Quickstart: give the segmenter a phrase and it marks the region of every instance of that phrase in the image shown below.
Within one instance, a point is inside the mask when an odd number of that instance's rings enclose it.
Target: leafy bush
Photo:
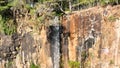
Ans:
[[[118,20],[118,18],[112,15],[108,17],[108,20],[112,22],[116,21],[117,18]]]
[[[109,64],[111,64],[109,65],[114,64],[114,61],[112,60],[111,59]]]
[[[70,68],[80,68],[80,62],[74,61],[69,61],[69,64]]]
[[[16,25],[15,25],[13,20],[7,20],[9,21],[5,21],[3,25],[4,31],[4,32],[6,35],[10,35],[16,32]]]
[[[13,62],[12,61],[9,61],[5,64],[5,68],[11,68],[13,64]]]
[[[3,33],[7,35],[10,35],[16,32],[16,25],[15,25],[13,20],[7,20],[3,19],[1,15],[0,16],[0,33]]]
[[[31,63],[30,66],[30,68],[41,68],[39,66],[34,64],[35,63]]]
[[[0,14],[0,33],[4,33],[3,23],[4,23],[2,19],[2,16]]]
[[[19,1],[20,0],[14,0],[10,1],[7,5],[8,6],[14,6],[18,5]]]
[[[13,18],[13,13],[11,9],[9,9],[13,6],[17,5],[18,1],[19,0],[13,0],[11,1],[5,5],[0,6],[0,33],[3,33],[7,35],[10,35],[16,32],[16,25]]]

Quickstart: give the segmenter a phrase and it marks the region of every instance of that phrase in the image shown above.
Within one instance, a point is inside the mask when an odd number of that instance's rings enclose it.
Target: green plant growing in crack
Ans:
[[[69,61],[69,64],[70,68],[79,68],[80,66],[80,62],[76,61]]]
[[[8,61],[8,63],[6,63],[5,68],[11,68],[13,63],[13,61]]]
[[[112,22],[114,22],[117,18],[118,20],[118,18],[112,15],[108,17],[108,20]]]
[[[114,61],[112,60],[111,59],[109,64],[111,64],[109,65],[114,64]]]
[[[31,63],[30,66],[30,68],[40,68],[40,66],[38,65],[33,64],[35,63]]]

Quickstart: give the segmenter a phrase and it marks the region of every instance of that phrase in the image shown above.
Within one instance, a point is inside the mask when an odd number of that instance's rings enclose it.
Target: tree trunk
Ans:
[[[69,0],[69,10],[72,11],[72,7],[71,0]]]

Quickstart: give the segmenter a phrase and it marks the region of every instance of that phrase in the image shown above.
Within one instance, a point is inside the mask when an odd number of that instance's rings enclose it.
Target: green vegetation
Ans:
[[[78,8],[81,9],[90,7],[98,5],[100,5],[104,6],[109,4],[113,5],[120,4],[120,0],[0,0],[0,33],[3,33],[7,35],[10,35],[16,32],[17,24],[15,21],[14,12],[15,10],[19,8],[19,9],[28,9],[26,10],[30,11],[31,16],[35,15],[36,14],[36,16],[37,16],[36,20],[37,18],[37,21],[43,24],[44,24],[44,23],[46,19],[51,19],[55,17],[53,16],[61,16],[66,13],[68,12],[69,14],[71,11],[72,10],[78,10]],[[109,20],[114,21],[115,18],[116,20],[116,18],[111,16],[110,18],[109,16]],[[37,7],[38,7],[39,4],[42,7],[38,9]],[[42,14],[37,14],[36,13],[38,11],[42,11],[37,13],[41,13]],[[71,9],[70,11],[70,7],[71,5]],[[32,4],[33,6],[33,7],[31,6]],[[23,7],[24,5],[24,8]]]
[[[16,25],[15,25],[13,20],[10,20],[6,21],[3,25],[4,29],[4,33],[8,35],[10,35],[16,32]]]
[[[6,35],[10,35],[16,32],[16,25],[15,25],[13,20],[11,19],[7,19],[7,20],[3,18],[2,17],[0,14],[0,33],[5,33]]]
[[[69,61],[69,64],[70,68],[80,68],[80,62],[74,61]]]
[[[13,18],[12,14],[12,10],[10,10],[11,7],[17,5],[17,0],[16,0],[9,2],[10,3],[3,5],[5,4],[2,5],[1,3],[0,6],[1,4],[0,9],[0,33],[3,33],[7,35],[10,35],[16,32],[16,25]]]
[[[84,67],[87,68],[91,68],[91,64],[90,60],[88,60],[84,63]]]
[[[3,33],[4,33],[4,30],[3,25],[4,21],[2,20],[2,16],[0,14],[0,32]]]
[[[109,64],[111,64],[109,65],[114,64],[114,61],[112,60],[111,59]]]
[[[118,4],[120,3],[119,0],[100,0],[100,5],[104,6],[109,4],[113,5]]]
[[[41,68],[39,66],[34,64],[35,63],[31,63],[30,66],[30,68]]]
[[[116,21],[117,18],[118,20],[118,18],[112,15],[108,17],[108,20],[112,22]]]
[[[12,61],[7,61],[9,62],[5,64],[5,67],[7,68],[11,68],[13,63]]]
[[[94,58],[94,53],[89,53],[89,57],[92,58]]]
[[[14,0],[10,1],[7,5],[8,6],[14,6],[14,7],[18,5],[19,4],[19,0]]]
[[[84,50],[81,54],[82,57],[84,58],[88,57],[88,52],[87,54]]]

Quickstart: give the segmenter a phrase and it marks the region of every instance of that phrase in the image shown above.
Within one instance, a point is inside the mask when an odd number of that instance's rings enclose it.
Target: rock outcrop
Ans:
[[[77,61],[81,63],[82,64],[82,68],[102,68],[111,68],[111,64],[113,67],[118,67],[119,63],[118,62],[119,50],[118,52],[119,45],[118,40],[119,42],[119,14],[118,9],[120,6],[116,6],[112,7],[110,6],[106,6],[108,7],[96,7],[88,9],[81,11],[77,11],[72,13],[72,14],[65,16],[63,16],[62,22],[64,30],[63,32],[65,33],[69,33],[69,36],[67,36],[68,47],[64,50],[68,49],[68,57],[67,55],[69,61]]]
[[[120,15],[119,10],[120,12],[120,7],[119,5],[117,6],[113,6],[101,7],[99,6],[79,11],[75,11],[69,14],[65,15],[63,15],[60,19],[60,21],[58,17],[52,17],[51,20],[47,18],[43,21],[47,23],[41,23],[42,25],[38,24],[38,21],[34,18],[36,18],[34,14],[32,18],[26,10],[25,14],[23,13],[21,14],[25,15],[24,17],[20,16],[20,15],[19,11],[16,11],[16,18],[15,20],[17,24],[17,33],[12,35],[8,35],[0,34],[0,67],[3,68],[30,68],[34,67],[39,68],[115,68],[120,67],[120,49],[119,43],[120,41],[120,35],[119,37],[120,31]],[[50,24],[48,25],[45,24]]]

